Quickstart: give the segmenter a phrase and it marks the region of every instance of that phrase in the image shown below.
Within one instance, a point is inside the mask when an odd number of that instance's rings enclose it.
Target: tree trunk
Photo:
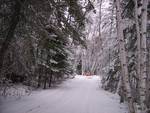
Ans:
[[[147,41],[147,83],[146,84],[147,88],[146,91],[147,89],[146,96],[146,105],[149,110],[150,110],[150,89],[149,91],[150,87],[150,38],[148,38]]]
[[[121,15],[120,4],[120,0],[116,0],[116,2],[115,0],[116,4],[117,20],[117,36],[119,40],[120,55],[121,65],[123,80],[123,82],[125,86],[126,94],[126,98],[127,100],[130,113],[135,113],[134,105],[133,104],[133,100],[131,92],[131,89],[129,81],[129,77],[127,63],[127,57],[126,59],[127,54],[125,48],[125,42],[123,34],[123,27]]]
[[[50,73],[49,80],[49,87],[51,87],[52,81],[52,73]]]
[[[38,85],[37,86],[38,88],[41,87],[41,79],[42,75],[41,77],[42,71],[42,67],[39,67],[38,80]]]
[[[44,69],[45,75],[44,81],[44,85],[43,89],[46,89],[47,79],[47,69]]]
[[[0,51],[0,73],[1,73],[3,65],[4,57],[5,54],[10,44],[10,43],[14,36],[14,32],[18,23],[19,23],[20,14],[21,6],[20,2],[17,0],[15,0],[14,12],[12,16],[9,29],[5,39],[3,43],[2,44]],[[24,0],[21,1],[24,2]]]
[[[123,78],[124,77],[120,76],[118,85],[116,93],[117,92],[119,94],[120,98],[120,103],[123,103],[125,100],[125,95],[124,91],[125,93],[124,88]]]
[[[101,11],[102,4],[102,0],[98,1],[100,2],[99,11],[99,43],[101,47],[102,42],[101,31],[101,20],[102,16]]]
[[[142,17],[141,20],[142,18],[141,25],[141,51],[142,55],[141,58],[142,56],[141,63],[141,71],[142,75],[141,73],[140,90],[140,99],[142,110],[143,113],[145,113],[147,109],[146,104],[146,80],[147,78],[146,69],[147,53],[146,39],[147,35],[146,37],[147,32],[146,34],[147,30],[147,12],[148,0],[143,0],[142,6],[142,10],[141,15],[142,13]]]
[[[38,85],[37,86],[38,88],[41,87],[41,74],[39,72],[38,81]]]
[[[47,77],[45,77],[44,80],[44,85],[43,89],[47,89],[46,88]]]
[[[135,8],[135,21],[136,27],[137,41],[137,56],[138,54],[137,63],[137,75],[139,76],[137,76],[139,79],[140,81],[141,75],[141,42],[140,29],[138,17],[138,5],[137,0],[134,0]],[[138,85],[139,87],[139,82]]]

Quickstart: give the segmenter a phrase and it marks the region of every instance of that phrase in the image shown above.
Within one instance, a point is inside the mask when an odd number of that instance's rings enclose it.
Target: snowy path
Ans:
[[[77,76],[77,77],[71,80],[66,81],[62,84],[57,87],[57,88],[39,91],[35,91],[32,95],[25,97],[15,101],[9,101],[2,104],[0,104],[0,113],[128,113],[124,104],[119,105],[119,96],[115,95],[103,90],[104,89],[99,88],[99,78],[95,76],[93,77],[83,77]]]

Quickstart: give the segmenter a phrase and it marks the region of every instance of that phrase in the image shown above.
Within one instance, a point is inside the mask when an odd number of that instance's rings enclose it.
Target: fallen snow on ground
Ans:
[[[7,101],[3,101],[0,105],[0,113],[128,113],[127,111],[127,107],[123,104],[119,104],[119,96],[115,94],[110,93],[101,89],[100,85],[100,78],[97,76],[77,76],[73,79],[69,79],[71,80],[64,81],[64,83],[54,88],[49,89],[40,91],[34,91],[31,95],[15,100],[11,100],[7,99]]]

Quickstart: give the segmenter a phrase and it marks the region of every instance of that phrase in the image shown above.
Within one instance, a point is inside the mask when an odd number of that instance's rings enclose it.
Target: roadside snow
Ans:
[[[27,86],[20,84],[9,84],[11,85],[6,86],[8,85],[2,86],[0,88],[0,101],[2,99],[1,95],[2,96],[6,98],[10,98],[8,99],[13,98],[15,97],[16,98],[21,98],[23,96],[29,95],[31,93],[32,89],[32,87]]]
[[[123,104],[119,104],[119,96],[115,94],[110,93],[100,88],[100,78],[97,76],[88,76],[90,77],[82,76],[76,76],[74,79],[68,80],[58,86],[54,88],[49,89],[40,91],[35,91],[30,95],[22,98],[18,100],[11,100],[3,101],[3,103],[0,103],[0,113],[128,113],[127,111],[127,107]]]

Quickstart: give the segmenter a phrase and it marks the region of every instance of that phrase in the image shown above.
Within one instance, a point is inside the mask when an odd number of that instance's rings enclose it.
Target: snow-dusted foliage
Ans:
[[[86,32],[85,30],[86,35],[86,39],[87,49],[83,49],[82,52],[82,73],[89,71],[90,72],[93,74],[104,76],[104,79],[108,74],[110,69],[114,71],[114,65],[118,62],[119,64],[118,57],[118,42],[116,39],[116,29],[115,24],[116,26],[115,13],[115,8],[111,5],[109,1],[103,0],[98,0],[93,2],[94,10],[88,13],[87,18],[88,18],[86,28]]]
[[[22,83],[33,86],[46,88],[48,84],[51,87],[51,83],[55,81],[73,73],[73,60],[74,58],[72,48],[75,45],[81,45],[85,46],[83,30],[85,25],[85,16],[87,12],[91,9],[90,1],[85,4],[80,4],[81,1],[63,0],[64,1],[48,0],[44,1],[38,0],[29,0],[31,1],[25,0],[2,0],[0,3],[0,64],[0,84],[6,84],[6,81],[9,81],[11,83]],[[83,3],[86,1],[82,1]]]
[[[86,40],[87,48],[81,50],[82,68],[82,74],[89,72],[93,74],[101,75],[102,77],[103,88],[112,92],[117,92],[121,97],[121,101],[125,100],[128,101],[129,107],[130,112],[135,112],[134,102],[140,104],[142,110],[149,108],[149,102],[146,100],[149,100],[149,92],[147,89],[149,86],[149,73],[148,75],[149,67],[148,63],[149,55],[147,51],[150,48],[147,44],[149,40],[145,37],[149,37],[149,10],[147,10],[149,7],[147,0],[142,1],[122,0],[117,1],[105,0],[98,0],[92,2],[93,6],[94,6],[94,10],[89,12],[87,15],[87,21],[85,33],[86,33]],[[146,101],[146,104],[143,102]]]
[[[111,44],[113,45],[109,51],[114,51],[117,53],[114,58],[117,60],[113,60],[110,58],[114,55],[109,54],[104,57],[104,59],[107,59],[107,56],[110,57],[109,66],[104,65],[105,75],[102,80],[104,88],[111,91],[116,92],[116,91],[120,94],[121,98],[121,102],[125,99],[128,103],[130,113],[134,113],[138,112],[136,104],[140,104],[141,109],[140,113],[142,111],[145,113],[149,112],[149,104],[148,99],[149,101],[149,96],[145,96],[150,92],[146,88],[149,87],[149,82],[144,79],[149,79],[149,75],[147,71],[149,70],[149,65],[145,62],[149,62],[149,58],[147,50],[149,50],[149,46],[146,44],[150,41],[149,40],[145,38],[150,36],[148,35],[149,31],[148,25],[149,16],[145,14],[150,11],[147,8],[149,3],[145,0],[143,2],[137,1],[128,0],[120,1],[120,0],[113,3],[110,5],[115,7],[114,8],[115,14],[118,14],[118,12],[122,15],[120,16],[116,15],[117,18],[115,19],[117,23],[117,28],[121,28],[116,30],[117,35],[114,37],[117,37],[116,41],[115,41],[118,46],[118,48],[113,41]],[[145,10],[142,11],[146,13],[141,13],[140,9],[145,7]],[[147,31],[147,37],[143,32],[143,30]],[[116,8],[118,8],[117,11],[116,10],[115,12]],[[118,38],[118,42],[116,42],[117,40]],[[122,37],[124,38],[119,38]],[[117,47],[116,49],[114,48]]]

